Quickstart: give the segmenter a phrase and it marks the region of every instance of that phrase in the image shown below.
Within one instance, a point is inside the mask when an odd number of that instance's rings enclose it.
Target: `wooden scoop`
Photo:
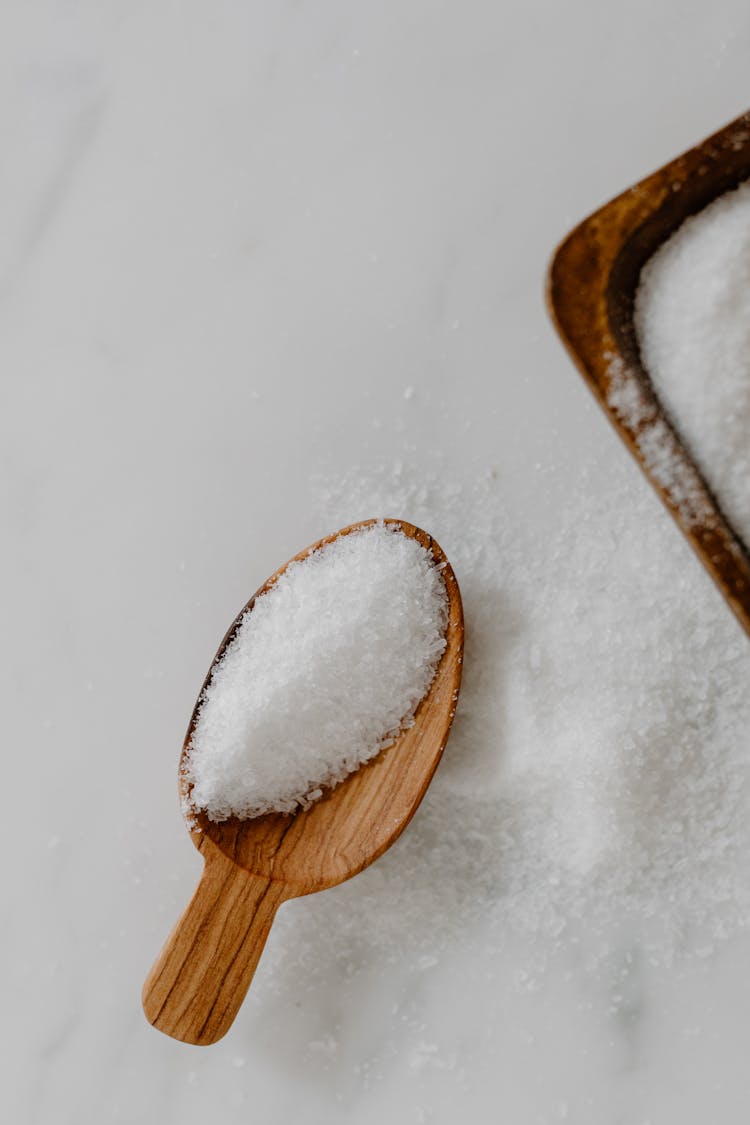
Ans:
[[[149,1021],[166,1034],[191,1044],[207,1045],[218,1041],[229,1029],[249,987],[278,906],[286,900],[330,887],[354,875],[379,857],[403,831],[420,803],[444,749],[455,710],[461,679],[464,630],[460,592],[453,572],[438,544],[425,532],[403,521],[385,520],[425,547],[442,567],[450,606],[445,649],[432,684],[416,712],[414,725],[403,731],[394,743],[306,809],[292,814],[270,814],[246,820],[231,818],[221,823],[211,822],[203,812],[188,820],[192,840],[205,859],[204,871],[193,898],[165,944],[143,987],[143,1007]],[[290,564],[286,564],[263,585],[231,625],[208,672],[203,688],[256,598],[267,591]],[[377,522],[370,520],[351,526],[299,553],[297,559],[341,536]],[[184,758],[197,718],[200,695],[185,738],[182,754]],[[190,788],[180,768],[181,797],[190,804]]]

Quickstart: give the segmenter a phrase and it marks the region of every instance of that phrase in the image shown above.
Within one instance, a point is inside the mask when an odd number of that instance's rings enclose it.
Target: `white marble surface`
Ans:
[[[745,1122],[750,941],[738,935],[710,956],[639,973],[628,1024],[613,1015],[609,990],[558,950],[534,989],[518,989],[513,948],[498,953],[477,927],[431,965],[429,932],[400,958],[368,944],[366,932],[325,941],[326,895],[300,913],[306,955],[324,966],[312,979],[277,955],[272,984],[260,978],[229,1037],[210,1051],[186,1047],[153,1032],[140,1013],[140,982],[200,870],[175,802],[175,765],[184,727],[212,650],[238,607],[275,565],[322,532],[308,480],[408,454],[416,464],[444,448],[469,481],[478,464],[499,466],[506,503],[541,523],[593,454],[624,458],[552,334],[542,304],[543,273],[553,245],[588,210],[746,108],[750,13],[744,3],[441,3],[103,3],[6,0],[0,9],[0,342],[2,385],[5,760],[2,1086],[8,1121],[21,1124],[250,1122],[479,1122],[662,1125]],[[294,948],[294,921],[285,918],[277,950]],[[404,413],[404,386],[415,386],[417,409]],[[552,459],[556,473],[540,478],[530,468]]]

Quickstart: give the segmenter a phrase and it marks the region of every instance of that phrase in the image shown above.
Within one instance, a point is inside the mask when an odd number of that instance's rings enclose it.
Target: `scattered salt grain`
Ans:
[[[233,815],[246,819],[270,811],[288,812],[319,797],[323,788],[334,785],[390,744],[399,731],[413,723],[414,712],[429,687],[446,643],[447,596],[441,572],[426,549],[391,524],[379,523],[337,539],[289,567],[245,616],[206,688],[187,757],[186,774],[192,785],[191,804],[217,822]]]
[[[635,302],[635,324],[644,363],[658,395],[700,467],[730,523],[746,544],[750,544],[750,182],[724,195],[684,223],[644,266]]]
[[[330,1034],[325,1034],[323,1037],[309,1042],[309,1050],[314,1053],[319,1053],[329,1058],[333,1058],[337,1055],[338,1049],[338,1043],[335,1037]]]

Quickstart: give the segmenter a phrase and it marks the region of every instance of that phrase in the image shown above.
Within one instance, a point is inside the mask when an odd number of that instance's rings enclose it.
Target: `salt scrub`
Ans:
[[[750,544],[750,183],[744,183],[686,221],[643,268],[635,302],[635,324],[644,363],[660,399],[689,448],[730,523],[746,544]]]
[[[446,644],[448,602],[444,579],[430,552],[393,525],[380,523],[338,538],[287,568],[270,590],[247,612],[205,690],[184,770],[192,785],[191,804],[217,822],[232,816],[248,818],[272,811],[289,812],[312,801],[390,744],[401,730],[413,724],[415,710],[429,688]]]

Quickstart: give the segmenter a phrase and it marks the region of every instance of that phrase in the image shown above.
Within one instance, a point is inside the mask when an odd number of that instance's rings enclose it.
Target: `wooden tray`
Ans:
[[[557,330],[593,393],[721,590],[745,630],[750,634],[750,552],[726,521],[717,502],[659,402],[640,359],[633,321],[634,297],[642,265],[685,219],[750,176],[750,111],[637,184],[586,219],[567,236],[554,255],[548,276],[547,303]]]

